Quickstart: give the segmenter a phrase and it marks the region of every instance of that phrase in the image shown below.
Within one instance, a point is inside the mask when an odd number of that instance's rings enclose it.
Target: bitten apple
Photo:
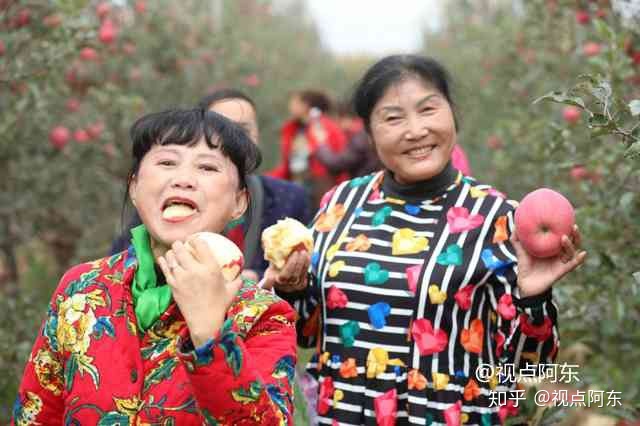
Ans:
[[[217,262],[221,269],[221,272],[226,281],[233,281],[238,277],[244,266],[244,257],[240,250],[233,242],[222,235],[210,232],[199,232],[191,236],[188,240],[189,242],[194,238],[199,238],[205,241],[208,245]]]
[[[561,239],[563,235],[571,236],[575,220],[575,214],[572,205],[562,194],[547,188],[540,188],[526,195],[520,203],[515,213],[515,225],[518,238],[527,253],[534,257],[543,258],[552,257],[558,255],[562,249]]]
[[[277,223],[265,229],[262,234],[262,241],[265,259],[271,262],[277,269],[282,269],[291,253],[297,250],[305,250],[310,253],[313,248],[313,240],[311,232],[308,228],[298,221],[291,218],[276,221]]]

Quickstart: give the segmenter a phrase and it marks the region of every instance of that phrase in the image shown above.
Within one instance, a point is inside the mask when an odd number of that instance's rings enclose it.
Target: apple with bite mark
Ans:
[[[563,235],[571,236],[575,222],[575,214],[572,205],[562,194],[547,188],[540,188],[526,195],[520,203],[515,213],[515,225],[518,238],[526,252],[532,256],[539,258],[546,258],[558,255],[562,250],[561,240]]]
[[[189,237],[188,242],[198,237],[207,243],[221,270],[223,276],[227,282],[235,280],[240,274],[244,265],[244,258],[242,252],[233,242],[222,235],[210,232],[199,232]]]
[[[286,263],[289,256],[296,251],[306,251],[310,253],[313,249],[313,240],[311,231],[304,225],[295,219],[289,217],[277,221],[277,223],[265,229],[262,234],[262,243],[264,250],[265,259],[269,261],[278,269],[282,269]]]

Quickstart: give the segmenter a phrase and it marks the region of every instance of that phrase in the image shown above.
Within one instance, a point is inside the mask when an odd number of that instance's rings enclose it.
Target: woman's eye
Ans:
[[[171,166],[175,165],[175,162],[170,160],[162,160],[157,164],[164,166]]]
[[[390,122],[392,122],[400,120],[402,118],[399,116],[390,116],[386,117],[385,121]]]
[[[218,168],[212,165],[208,165],[206,164],[200,166],[200,169],[208,172],[211,171],[218,171]]]

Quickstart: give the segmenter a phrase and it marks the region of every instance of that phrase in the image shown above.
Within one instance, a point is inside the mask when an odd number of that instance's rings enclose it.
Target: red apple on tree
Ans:
[[[146,2],[142,0],[138,0],[137,2],[136,0],[134,7],[137,13],[142,14],[146,11]]]
[[[71,98],[67,100],[65,104],[67,111],[72,112],[77,112],[80,108],[80,101],[76,98]]]
[[[576,20],[579,24],[584,25],[588,24],[590,21],[590,16],[588,12],[584,10],[577,10],[575,14],[575,16]]]
[[[96,14],[100,20],[104,19],[110,14],[111,10],[111,5],[108,1],[104,1],[99,3],[96,7]]]
[[[97,122],[93,124],[88,126],[86,130],[90,138],[95,139],[95,138],[99,138],[102,133],[104,130],[105,126],[103,122]]]
[[[62,21],[62,16],[59,14],[52,14],[44,17],[42,23],[43,21],[43,25],[49,28],[56,28],[61,25]]]
[[[500,149],[504,146],[500,137],[496,135],[491,135],[487,138],[486,143],[487,147],[488,147],[493,150],[498,150]]]
[[[77,143],[85,143],[89,141],[90,137],[87,131],[83,129],[79,129],[74,132],[73,136]]]
[[[590,175],[589,171],[582,165],[574,165],[571,169],[570,174],[572,178],[576,181],[580,181],[588,179]]]
[[[0,42],[0,56],[3,56],[6,50],[6,48],[3,41],[1,39]]]
[[[250,87],[256,87],[260,85],[260,79],[255,73],[250,75],[246,76],[244,80],[246,85]]]
[[[61,150],[69,142],[70,138],[70,133],[69,129],[63,126],[56,126],[50,131],[49,136],[49,140],[52,146],[57,149]]]
[[[92,48],[88,47],[86,47],[80,50],[80,58],[86,61],[97,61],[98,59],[98,54],[96,50]]]
[[[130,42],[125,42],[122,46],[122,50],[125,55],[129,56],[133,55],[136,51],[136,45]]]
[[[21,9],[15,17],[14,25],[16,28],[20,28],[26,26],[30,23],[31,17],[31,11],[28,9]]]
[[[573,125],[577,124],[580,119],[581,114],[581,110],[577,107],[572,105],[564,106],[562,114],[564,119],[568,124]]]
[[[582,50],[584,56],[589,57],[597,56],[601,51],[602,47],[599,43],[595,42],[587,42],[583,45]]]
[[[111,19],[106,18],[101,25],[98,36],[100,41],[105,44],[111,44],[116,39],[117,35],[117,28]]]
[[[555,256],[562,252],[562,235],[571,236],[575,222],[575,214],[572,205],[562,194],[547,188],[540,188],[526,195],[520,203],[515,213],[515,225],[518,238],[526,252],[535,257],[544,258]]]

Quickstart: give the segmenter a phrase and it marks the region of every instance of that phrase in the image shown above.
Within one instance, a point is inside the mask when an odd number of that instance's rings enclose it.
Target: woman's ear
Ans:
[[[129,197],[135,208],[136,205],[136,196],[137,182],[136,177],[134,174],[129,180],[128,185],[128,189]]]
[[[244,214],[248,207],[249,201],[249,194],[246,188],[236,192],[236,200],[235,207],[232,213],[232,220],[239,219]]]

